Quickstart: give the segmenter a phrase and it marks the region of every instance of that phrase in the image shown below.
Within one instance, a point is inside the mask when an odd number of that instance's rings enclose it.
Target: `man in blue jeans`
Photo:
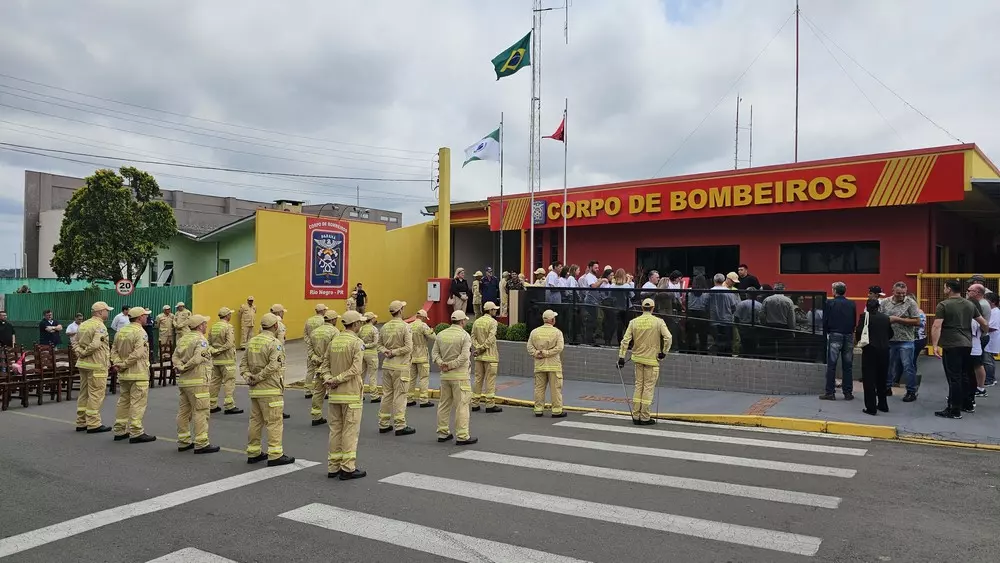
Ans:
[[[919,309],[915,301],[908,297],[906,284],[901,281],[894,284],[892,296],[881,301],[881,312],[889,316],[893,331],[893,336],[890,341],[889,358],[889,372],[887,378],[887,396],[892,394],[891,386],[897,374],[901,372],[905,375],[906,395],[902,398],[903,402],[911,402],[916,400],[917,385],[914,358],[914,341],[916,337],[916,331],[920,324],[920,318]]]
[[[846,285],[842,282],[837,282],[832,285],[834,298],[826,303],[824,307],[823,321],[824,331],[828,337],[828,346],[825,394],[820,396],[820,400],[836,400],[835,387],[836,372],[838,359],[842,360],[842,389],[845,400],[853,400],[853,368],[854,334],[856,323],[856,306],[846,298]]]

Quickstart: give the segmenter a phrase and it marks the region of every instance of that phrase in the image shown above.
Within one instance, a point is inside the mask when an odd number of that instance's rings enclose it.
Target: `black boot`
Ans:
[[[379,397],[375,398],[372,398],[369,402],[373,404],[380,403],[382,399]]]
[[[407,426],[402,429],[396,430],[395,433],[396,436],[402,436],[415,434],[416,430],[411,427]]]
[[[446,436],[442,437],[439,436],[437,439],[438,442],[441,443],[449,441],[453,439],[454,435],[450,433]]]
[[[363,478],[367,475],[366,471],[356,469],[352,472],[341,471],[339,478],[341,480],[350,480]]]
[[[407,407],[414,406],[418,403],[415,401],[407,401],[406,405]]]
[[[474,437],[470,437],[464,440],[456,440],[455,444],[461,446],[470,445],[474,444],[478,442],[478,438]]]
[[[268,460],[267,465],[269,467],[279,466],[291,464],[295,462],[295,458],[286,455],[282,455],[282,456],[276,459],[272,460]]]
[[[103,425],[96,428],[91,429],[87,429],[87,433],[90,434],[103,433],[108,432],[112,430],[112,428]]]
[[[385,428],[379,427],[379,433],[383,434],[386,433],[390,432],[394,429],[390,426]]]
[[[129,443],[131,444],[152,442],[156,440],[156,437],[144,433],[136,437],[129,438]]]
[[[194,454],[207,454],[219,452],[221,448],[219,446],[210,444],[204,447],[195,449]]]
[[[232,408],[226,409],[224,412],[225,415],[229,415],[242,414],[244,411],[241,409],[234,407]]]
[[[318,426],[323,425],[328,423],[327,419],[323,418],[321,418],[317,420],[312,420],[311,423],[312,426]]]
[[[479,406],[474,406],[470,408],[471,412],[476,412],[480,411],[481,407]]]
[[[436,405],[432,402],[428,401],[429,402],[421,403],[418,408],[426,408],[433,407]]]
[[[193,443],[190,444],[178,446],[178,452],[185,452],[191,450],[195,447]]]
[[[221,408],[217,406],[210,409],[210,414],[214,414],[222,411],[222,408]]]
[[[287,419],[291,418],[289,414],[283,413],[282,416],[283,419]]]
[[[267,454],[263,453],[256,456],[252,456],[247,458],[247,464],[254,464],[263,461],[267,460]]]
[[[565,412],[559,412],[561,413],[551,415],[552,418],[562,418],[567,417],[567,413]]]
[[[114,441],[120,441],[125,440],[129,438],[128,434],[123,434],[119,435],[115,435],[114,437]]]
[[[77,432],[83,432],[87,430],[87,427],[85,426],[79,426],[74,430]]]
[[[313,396],[313,394],[311,393],[306,393],[304,396],[305,399],[311,399]]]
[[[492,407],[487,407],[484,412],[487,413],[499,413],[503,411],[502,407],[494,406]]]

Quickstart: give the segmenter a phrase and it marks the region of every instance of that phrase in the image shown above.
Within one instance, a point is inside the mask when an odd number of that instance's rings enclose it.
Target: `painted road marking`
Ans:
[[[318,465],[317,462],[298,460],[293,464],[275,467],[268,467],[143,500],[93,513],[52,525],[6,538],[0,539],[0,558],[19,553],[33,548],[136,517],[168,509],[212,495],[242,487]]]
[[[832,509],[838,508],[842,498],[836,497],[762,487],[733,484],[724,482],[696,479],[571,463],[473,450],[467,450],[449,456],[455,458],[572,474],[635,483],[757,499],[768,501]]]
[[[717,424],[658,419],[659,424],[709,428],[720,430],[734,430],[785,435],[802,436],[850,441],[856,441],[871,442],[872,438],[866,437],[794,430],[773,428]],[[583,416],[590,417],[632,421],[631,415],[622,415],[607,413],[588,413]]]
[[[787,442],[720,435],[678,432],[647,428],[569,421],[563,421],[555,424],[556,426],[628,434],[685,440],[729,444],[776,449],[782,449],[807,452],[855,456],[863,456],[867,453],[866,449],[840,447],[792,442]]]
[[[413,473],[405,472],[382,479],[381,482],[490,502],[613,523],[783,552],[811,556],[818,552],[821,542],[820,538],[639,509],[489,485]]]
[[[315,503],[279,515],[280,517],[368,539],[387,543],[463,562],[478,563],[485,561],[505,561],[529,563],[587,563],[586,561],[499,542],[464,535],[407,522]]]
[[[236,561],[194,548],[185,548],[146,562],[148,563],[237,563]]]
[[[745,467],[832,477],[851,478],[857,474],[856,470],[804,464],[694,452],[635,446],[620,444],[528,434],[519,434],[509,439],[537,443],[647,456]]]

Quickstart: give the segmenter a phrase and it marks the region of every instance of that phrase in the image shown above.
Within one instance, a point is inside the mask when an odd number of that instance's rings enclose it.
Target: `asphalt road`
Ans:
[[[358,464],[370,473],[366,479],[349,482],[326,479],[327,428],[309,426],[308,403],[298,390],[286,395],[285,452],[304,462],[296,466],[269,469],[244,464],[247,415],[211,417],[211,440],[228,449],[207,457],[178,452],[170,440],[137,445],[73,431],[74,403],[49,404],[0,413],[0,556],[4,562],[234,562],[379,561],[616,562],[627,561],[740,562],[996,561],[999,455],[993,452],[675,424],[636,428],[629,421],[575,414],[560,420],[533,417],[529,409],[507,408],[500,414],[472,413],[472,432],[481,442],[465,448],[435,442],[435,409],[408,409],[408,417],[418,434],[404,438],[376,433],[376,405],[365,405]],[[146,417],[146,430],[167,439],[175,436],[176,388],[155,388]],[[115,397],[110,395],[103,408],[105,423],[112,421]],[[246,388],[237,389],[239,405],[246,408]]]

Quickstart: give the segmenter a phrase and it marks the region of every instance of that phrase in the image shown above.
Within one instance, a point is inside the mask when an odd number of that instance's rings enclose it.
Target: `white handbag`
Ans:
[[[865,347],[870,343],[869,338],[869,312],[866,311],[864,315],[864,323],[858,345],[861,347]]]

